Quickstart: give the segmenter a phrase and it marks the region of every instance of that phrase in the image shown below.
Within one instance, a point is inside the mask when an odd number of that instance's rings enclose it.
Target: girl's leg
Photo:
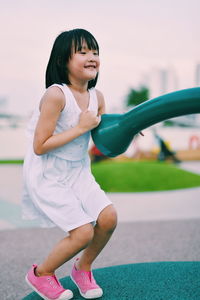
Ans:
[[[53,275],[56,269],[62,265],[67,261],[73,257],[75,255],[81,250],[88,246],[88,245],[91,241],[93,238],[94,233],[94,229],[92,225],[91,224],[87,224],[82,226],[71,231],[70,230],[69,236],[68,236],[60,241],[54,248],[49,255],[45,261],[37,267],[36,271],[36,275],[40,276],[49,275]]]
[[[109,240],[111,236],[114,231],[117,224],[117,215],[113,205],[109,205],[101,212],[98,218],[96,226],[94,228],[94,235],[93,239],[86,249],[84,250],[82,255],[79,260],[78,260],[76,265],[77,269],[88,271],[92,270],[91,269],[91,264],[102,250]]]

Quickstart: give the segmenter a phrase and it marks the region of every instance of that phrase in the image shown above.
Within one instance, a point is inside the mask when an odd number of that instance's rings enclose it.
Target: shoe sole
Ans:
[[[49,298],[48,298],[42,294],[32,285],[28,279],[27,274],[25,278],[25,279],[28,285],[40,296],[45,300],[54,300]],[[68,300],[73,298],[73,294],[66,299],[64,300]],[[60,300],[62,300],[61,298]]]
[[[102,294],[99,296],[94,296],[96,297],[92,296],[87,296],[81,292],[80,288],[79,287],[71,275],[70,276],[70,277],[73,282],[77,287],[79,291],[79,292],[83,298],[88,299],[95,299],[99,298],[103,296],[103,291]]]

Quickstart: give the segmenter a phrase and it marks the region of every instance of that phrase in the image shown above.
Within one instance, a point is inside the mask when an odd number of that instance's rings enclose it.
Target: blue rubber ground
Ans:
[[[104,291],[104,295],[98,299],[113,300],[200,300],[200,262],[157,262],[155,263],[144,263],[124,265],[98,269],[94,270],[94,275],[97,281],[102,287]],[[76,287],[69,277],[61,278],[61,282],[64,287],[72,290],[74,294],[74,300],[84,299],[79,294]],[[43,299],[34,292],[22,299],[23,300],[36,300]]]

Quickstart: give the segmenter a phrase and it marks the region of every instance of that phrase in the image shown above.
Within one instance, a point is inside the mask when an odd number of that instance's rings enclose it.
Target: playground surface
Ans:
[[[185,262],[183,266],[189,273],[187,262],[200,262],[200,237],[199,233],[200,221],[200,188],[175,191],[126,194],[109,194],[118,211],[119,217],[119,224],[111,240],[96,261],[94,265],[94,269],[103,268],[111,266],[128,265],[134,268],[134,263],[136,270],[147,263],[178,262]],[[24,280],[25,275],[32,263],[38,263],[44,258],[55,242],[64,237],[64,233],[60,230],[56,228],[52,229],[42,229],[37,227],[37,224],[30,224],[22,222],[20,218],[20,205],[19,200],[21,185],[21,166],[0,166],[1,185],[0,200],[0,238],[1,242],[0,253],[0,259],[1,273],[0,277],[1,289],[1,300],[7,300],[22,299],[31,293],[31,289],[26,284]],[[68,262],[58,270],[57,274],[60,279],[69,275],[74,260]],[[135,294],[127,298],[127,295],[122,296],[119,300],[123,300],[140,299],[135,296],[139,293],[139,289],[135,289]],[[200,170],[200,162],[194,164],[192,169],[192,164],[187,164],[193,172]],[[200,299],[200,293],[195,299],[188,296],[184,298],[170,298],[170,300],[183,300]],[[172,263],[164,268],[173,268]],[[113,281],[109,286],[115,288]],[[198,292],[195,288],[193,296]],[[110,273],[108,268],[104,272]],[[152,263],[152,266],[161,266]],[[150,298],[139,298],[142,299],[150,300]],[[120,266],[119,268],[128,268]],[[112,299],[108,297],[103,299]],[[119,298],[111,298],[116,300]]]

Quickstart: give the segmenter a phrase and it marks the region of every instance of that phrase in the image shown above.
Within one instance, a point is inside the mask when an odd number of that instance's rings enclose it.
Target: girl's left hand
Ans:
[[[96,112],[87,110],[82,112],[81,112],[78,125],[76,126],[80,127],[83,132],[85,132],[91,130],[99,125],[101,119],[99,115],[96,114]]]

